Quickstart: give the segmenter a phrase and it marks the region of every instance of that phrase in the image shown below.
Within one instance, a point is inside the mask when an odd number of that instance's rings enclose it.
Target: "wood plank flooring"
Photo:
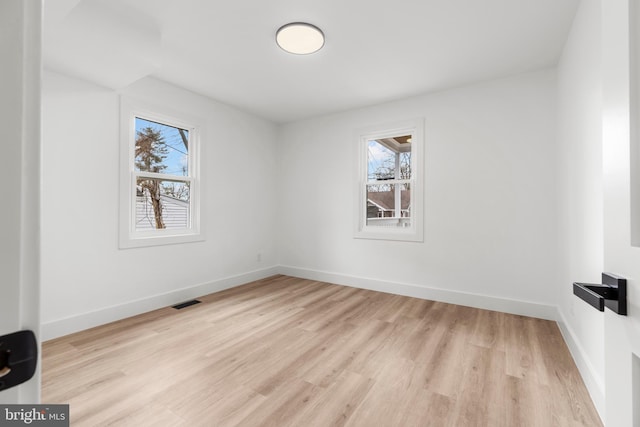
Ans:
[[[555,322],[281,276],[277,276],[200,298],[204,302],[181,310],[166,308],[47,342],[43,346],[43,403],[70,403],[71,426],[367,426],[598,426],[602,425]]]

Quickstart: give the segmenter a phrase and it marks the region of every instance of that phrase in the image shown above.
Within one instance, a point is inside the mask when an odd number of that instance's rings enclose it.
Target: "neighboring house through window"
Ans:
[[[201,240],[199,218],[198,127],[190,122],[139,106],[138,103],[123,99],[121,104],[122,120],[121,165],[122,169],[121,184],[121,233],[120,246],[124,248],[185,242]]]

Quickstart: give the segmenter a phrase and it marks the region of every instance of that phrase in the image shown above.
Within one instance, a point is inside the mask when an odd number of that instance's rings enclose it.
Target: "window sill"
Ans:
[[[408,227],[407,228],[395,227],[364,227],[363,229],[356,232],[353,238],[362,239],[384,240],[395,241],[422,242],[424,241],[422,233],[418,232],[416,229]]]
[[[167,245],[180,244],[204,241],[205,239],[203,233],[178,234],[174,232],[167,233],[157,232],[158,231],[150,233],[137,233],[133,236],[125,236],[121,237],[119,247],[121,249],[125,249],[147,247]]]

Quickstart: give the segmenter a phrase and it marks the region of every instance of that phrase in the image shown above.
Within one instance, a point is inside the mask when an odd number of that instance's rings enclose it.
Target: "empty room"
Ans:
[[[0,212],[0,425],[151,426],[640,426],[640,41],[640,6],[633,0],[466,0],[332,1],[4,0],[0,8],[3,203]]]

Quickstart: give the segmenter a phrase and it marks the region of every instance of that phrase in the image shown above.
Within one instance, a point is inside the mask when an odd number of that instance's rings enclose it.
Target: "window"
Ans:
[[[122,104],[121,181],[121,233],[120,246],[124,248],[164,244],[178,243],[201,240],[199,218],[198,143],[198,127],[186,121],[135,106],[132,102],[123,99]]]
[[[361,131],[358,142],[359,146],[358,213],[357,225],[355,237],[364,238],[415,241],[422,241],[422,150],[422,120],[415,120],[407,123]]]

